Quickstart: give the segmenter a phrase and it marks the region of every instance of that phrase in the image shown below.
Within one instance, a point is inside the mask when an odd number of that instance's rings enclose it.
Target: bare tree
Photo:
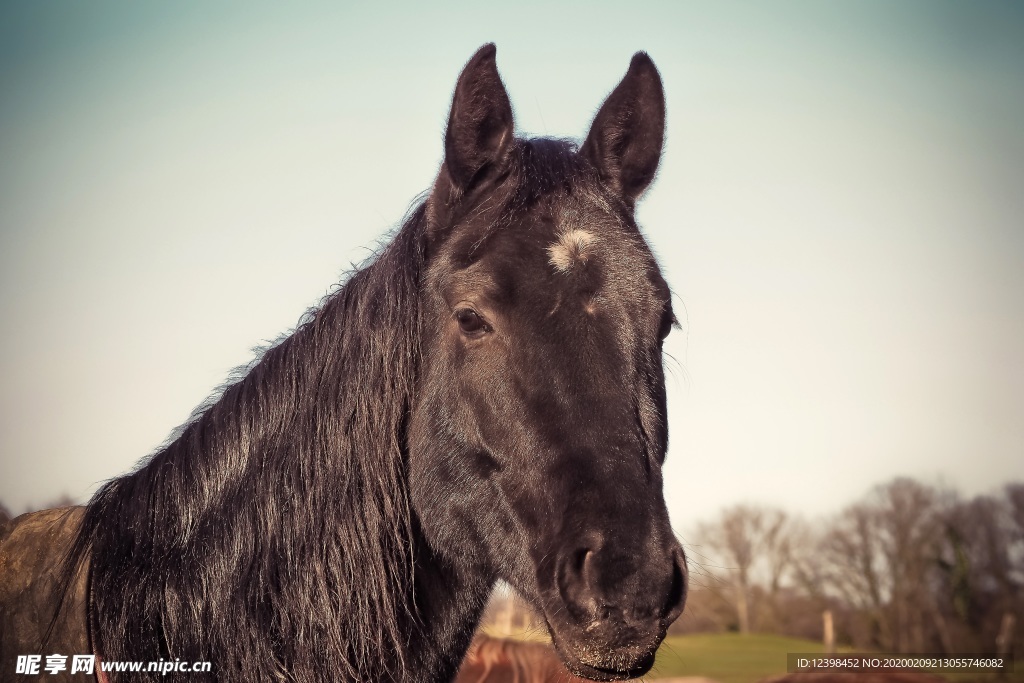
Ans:
[[[726,584],[726,595],[736,614],[738,628],[741,633],[750,632],[755,624],[754,605],[757,597],[763,596],[763,606],[773,620],[778,619],[777,600],[780,589],[794,562],[793,521],[783,510],[758,506],[740,505],[725,510],[715,522],[699,524],[695,535],[704,549],[704,553],[714,564],[710,571]]]
[[[889,625],[883,612],[889,590],[883,565],[877,510],[864,503],[858,503],[847,508],[834,519],[824,530],[820,547],[823,566],[819,569],[824,592],[836,591],[841,599],[864,616],[867,622],[868,644],[878,647],[889,640]]]
[[[754,558],[754,538],[760,527],[759,516],[753,508],[741,505],[725,510],[715,522],[699,524],[695,534],[704,554],[713,565],[709,568],[712,575],[722,577],[726,582],[728,594],[727,599],[735,609],[740,633],[750,632],[749,603],[750,573]]]
[[[890,579],[894,649],[900,652],[922,652],[926,650],[926,624],[929,619],[931,596],[928,590],[928,574],[933,565],[939,543],[938,508],[938,495],[935,490],[911,479],[902,478],[876,489],[880,514],[882,546]]]
[[[934,489],[910,479],[901,478],[875,488],[864,500],[847,508],[826,527],[821,544],[826,580],[845,602],[858,611],[866,622],[868,645],[899,651],[923,651],[936,638],[948,647],[950,641],[930,587],[940,541],[941,527],[939,523],[940,495]]]

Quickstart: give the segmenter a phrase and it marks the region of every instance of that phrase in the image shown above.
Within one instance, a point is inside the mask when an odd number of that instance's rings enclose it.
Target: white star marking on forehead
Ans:
[[[549,261],[556,270],[565,273],[570,272],[577,263],[586,263],[592,252],[592,248],[597,240],[595,235],[584,230],[574,229],[561,234],[558,241],[548,247]]]

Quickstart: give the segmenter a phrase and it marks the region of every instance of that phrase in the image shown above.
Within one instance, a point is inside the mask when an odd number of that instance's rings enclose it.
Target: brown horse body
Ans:
[[[16,674],[18,655],[42,655],[41,665],[45,665],[47,655],[57,654],[69,656],[92,654],[88,640],[86,570],[82,569],[61,603],[60,564],[78,529],[84,508],[68,507],[41,511],[20,516],[0,527],[0,682],[12,681],[25,678]],[[82,675],[71,676],[69,663],[66,670],[54,676],[47,675],[47,680],[83,680]],[[60,610],[54,620],[54,609],[61,604]]]
[[[494,638],[479,634],[472,642],[454,683],[572,683],[585,681],[568,672],[550,645],[545,644]]]

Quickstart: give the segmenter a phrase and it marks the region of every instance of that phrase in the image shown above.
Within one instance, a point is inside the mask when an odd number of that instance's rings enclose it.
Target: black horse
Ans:
[[[487,44],[472,57],[457,82],[445,139],[445,159],[431,192],[378,255],[182,428],[178,436],[131,473],[106,483],[86,507],[31,515],[8,523],[0,553],[0,679],[13,675],[16,654],[57,651],[55,643],[111,661],[211,662],[211,674],[108,673],[109,680],[447,681],[455,674],[495,580],[509,581],[543,615],[560,656],[573,673],[595,680],[623,679],[647,673],[667,628],[684,607],[687,577],[684,555],[671,530],[662,492],[662,465],[667,446],[662,344],[674,323],[669,289],[634,220],[634,203],[655,176],[664,136],[664,96],[658,72],[646,53],[635,54],[626,76],[603,104],[582,147],[560,140],[515,138],[510,102],[495,65],[495,47]]]

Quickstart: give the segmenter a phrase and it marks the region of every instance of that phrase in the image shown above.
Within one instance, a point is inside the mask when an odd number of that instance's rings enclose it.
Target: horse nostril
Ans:
[[[686,565],[686,559],[681,549],[677,548],[672,551],[673,565],[673,573],[668,596],[662,615],[667,624],[671,624],[682,612],[685,604],[687,594],[688,572]]]
[[[594,562],[594,551],[590,549],[586,549],[580,552],[579,567],[579,575],[582,579],[586,587],[591,590],[595,589],[597,585],[596,580]]]
[[[589,548],[581,548],[564,556],[558,567],[557,580],[559,591],[567,608],[578,620],[590,620],[598,609],[597,592],[597,581],[593,550]]]

